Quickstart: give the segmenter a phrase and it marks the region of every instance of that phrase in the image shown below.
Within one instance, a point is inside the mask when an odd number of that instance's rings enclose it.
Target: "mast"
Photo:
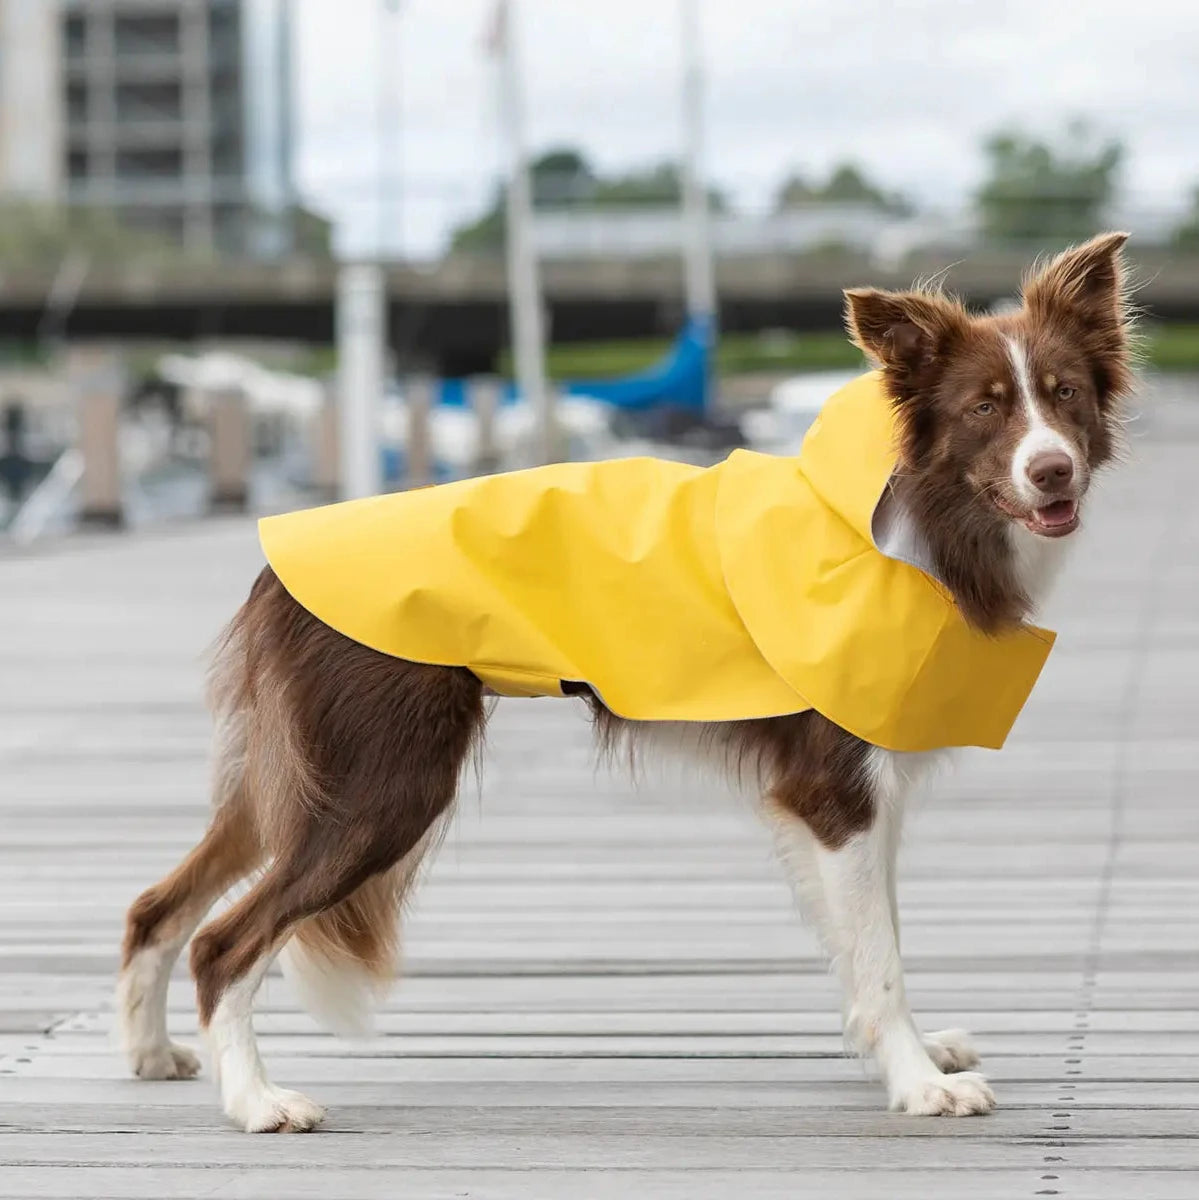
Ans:
[[[681,41],[683,56],[682,98],[684,139],[681,178],[686,304],[689,317],[713,321],[716,313],[716,296],[711,241],[709,202],[703,171],[703,79],[699,0],[681,0]]]
[[[515,0],[500,0],[494,39],[500,58],[500,106],[509,173],[506,201],[506,242],[507,272],[515,370],[519,391],[536,412],[538,457],[543,462],[552,462],[559,457],[553,393],[546,376],[544,350],[544,325],[540,282],[532,235],[532,188],[525,144],[523,95],[520,69]]]

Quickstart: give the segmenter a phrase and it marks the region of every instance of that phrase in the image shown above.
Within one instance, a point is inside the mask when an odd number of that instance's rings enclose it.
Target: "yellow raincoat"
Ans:
[[[892,409],[876,374],[860,377],[828,400],[795,459],[740,450],[710,469],[645,458],[553,465],[265,518],[258,529],[267,559],[289,593],[322,622],[361,644],[407,660],[466,667],[503,696],[563,695],[563,683],[586,683],[615,714],[638,720],[716,721],[768,717],[815,708],[845,730],[887,749],[917,751],[956,745],[1001,746],[1040,673],[1055,636],[1029,625],[994,637],[970,629],[944,587],[915,566],[884,555],[874,544],[871,521],[896,465]]]

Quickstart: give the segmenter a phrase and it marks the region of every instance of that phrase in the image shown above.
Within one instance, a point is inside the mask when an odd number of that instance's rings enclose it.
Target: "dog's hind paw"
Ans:
[[[968,1033],[959,1029],[951,1029],[928,1034],[923,1037],[924,1046],[930,1057],[939,1070],[945,1073],[955,1073],[969,1071],[979,1066],[980,1060]]]
[[[180,1046],[178,1042],[166,1042],[157,1046],[145,1046],[139,1049],[129,1051],[129,1067],[139,1079],[194,1079],[200,1072],[200,1059],[185,1046]]]
[[[980,1074],[973,1072],[962,1072],[923,1080],[919,1083],[892,1093],[891,1109],[913,1115],[944,1116],[960,1117],[987,1113],[993,1110],[996,1103],[994,1095],[986,1079]]]

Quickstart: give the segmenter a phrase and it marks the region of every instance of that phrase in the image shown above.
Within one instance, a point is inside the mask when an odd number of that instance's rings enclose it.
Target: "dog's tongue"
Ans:
[[[1074,518],[1076,514],[1076,503],[1071,500],[1061,500],[1036,510],[1036,517],[1040,524],[1050,528],[1069,524]]]

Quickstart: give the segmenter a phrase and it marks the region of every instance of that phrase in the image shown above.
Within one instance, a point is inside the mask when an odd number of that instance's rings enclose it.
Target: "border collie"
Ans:
[[[465,669],[424,665],[388,657],[342,637],[298,606],[267,566],[223,637],[212,669],[211,698],[216,727],[214,814],[205,837],[172,874],[139,896],[128,913],[118,1013],[133,1073],[146,1080],[196,1075],[198,1058],[168,1038],[165,997],[171,967],[214,901],[241,879],[257,874],[253,888],[194,937],[190,963],[226,1114],[246,1131],[302,1131],[322,1121],[319,1105],[269,1082],[256,1046],[250,1009],[268,966],[281,951],[315,1011],[351,1028],[394,967],[399,906],[453,804],[464,762],[487,719],[482,684]],[[853,340],[880,368],[897,416],[899,462],[892,488],[901,520],[970,624],[993,633],[1031,617],[1056,576],[1094,475],[1117,451],[1121,401],[1131,390],[1130,316],[1123,285],[1123,234],[1111,233],[1063,254],[1026,280],[1018,312],[976,316],[937,291],[847,291],[847,322]],[[813,711],[763,720],[669,729],[624,721],[591,700],[601,739],[680,743],[706,760],[761,762],[765,803],[784,865],[841,978],[848,1042],[878,1063],[893,1111],[958,1116],[988,1112],[996,1103],[967,1036],[959,1031],[921,1034],[908,1006],[899,952],[894,864],[906,796],[945,751],[907,755],[866,744]]]

